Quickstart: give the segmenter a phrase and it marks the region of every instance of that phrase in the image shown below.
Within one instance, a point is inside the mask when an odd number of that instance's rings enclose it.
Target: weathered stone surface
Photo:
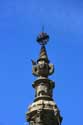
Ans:
[[[53,64],[49,64],[49,62],[46,50],[44,45],[48,42],[46,41],[48,37],[48,35],[44,33],[43,33],[42,37],[41,34],[38,39],[38,42],[42,45],[39,58],[35,63],[33,62],[32,72],[33,74],[34,75],[38,77],[36,81],[34,81],[34,83],[32,85],[35,90],[35,97],[34,101],[28,108],[28,112],[26,114],[26,119],[29,123],[31,125],[60,125],[62,121],[62,116],[61,118],[59,110],[58,108],[52,97],[53,95],[53,90],[55,86],[55,84],[52,80],[48,79],[48,76],[53,74],[54,70],[54,66]]]

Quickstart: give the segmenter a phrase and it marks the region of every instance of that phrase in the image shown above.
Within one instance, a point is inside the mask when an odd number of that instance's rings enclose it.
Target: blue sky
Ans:
[[[32,88],[32,84],[35,79],[32,75],[32,71],[31,59],[37,59],[40,51],[40,46],[36,42],[36,37],[41,30],[43,24],[46,32],[50,35],[50,40],[47,46],[46,46],[48,53],[50,61],[55,65],[55,71],[54,75],[49,78],[52,79],[56,82],[56,87],[54,91],[54,98],[61,112],[63,119],[62,125],[83,125],[82,117],[83,105],[82,97],[83,91],[82,93],[83,83],[83,0],[1,0],[0,3],[0,125],[26,125],[25,117],[25,113],[27,110],[27,106],[33,102],[34,96],[34,89]]]

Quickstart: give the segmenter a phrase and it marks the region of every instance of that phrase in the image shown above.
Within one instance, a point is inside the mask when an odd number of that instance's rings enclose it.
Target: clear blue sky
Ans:
[[[46,46],[48,53],[50,61],[55,64],[55,74],[50,78],[56,81],[56,87],[54,91],[54,97],[64,119],[63,120],[62,125],[83,125],[82,115],[83,107],[83,68],[83,0],[0,0],[0,125],[25,125],[25,113],[27,110],[27,106],[33,102],[34,96],[34,90],[32,87],[32,83],[35,79],[31,71],[32,70],[31,59],[37,59],[39,54],[40,46],[36,42],[36,37],[41,30],[43,24],[45,26],[45,30],[50,36],[50,40],[47,46]]]

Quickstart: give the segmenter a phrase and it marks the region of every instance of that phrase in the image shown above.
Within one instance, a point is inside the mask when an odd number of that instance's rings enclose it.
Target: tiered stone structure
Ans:
[[[52,97],[53,97],[53,90],[55,86],[55,85],[54,81],[50,80],[48,77],[48,76],[53,74],[54,70],[54,68],[53,64],[50,64],[50,62],[48,58],[46,50],[45,45],[48,41],[49,40],[49,36],[46,33],[42,32],[42,34],[41,32],[37,38],[37,42],[39,42],[41,46],[40,54],[38,60],[36,62],[32,61],[33,66],[32,69],[33,76],[34,74],[37,78],[37,79],[32,85],[35,90],[35,98],[33,103],[29,106],[28,111],[26,114],[26,118],[29,123],[29,125],[61,125],[62,117],[60,116],[60,112],[57,106]]]

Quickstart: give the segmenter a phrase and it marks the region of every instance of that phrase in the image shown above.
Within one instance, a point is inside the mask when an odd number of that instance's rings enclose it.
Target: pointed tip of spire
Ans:
[[[43,60],[44,60],[49,63],[48,57],[45,46],[43,45],[42,44],[39,57],[38,61]]]
[[[48,34],[44,32],[44,26],[42,26],[42,33],[41,31],[37,38],[37,42],[41,45],[41,48],[39,58],[37,61],[37,62],[41,60],[43,60],[47,62],[48,64],[49,62],[48,57],[45,46],[47,43],[49,39],[49,35]]]

